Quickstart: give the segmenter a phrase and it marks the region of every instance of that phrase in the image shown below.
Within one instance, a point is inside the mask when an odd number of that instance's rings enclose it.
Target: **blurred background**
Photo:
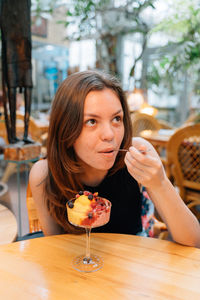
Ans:
[[[200,91],[199,86],[200,68],[200,6],[198,0],[106,0],[102,1],[78,0],[32,0],[32,55],[33,77],[34,84],[32,106],[32,115],[37,118],[38,112],[47,113],[50,109],[52,101],[58,86],[64,78],[73,72],[96,68],[103,69],[118,76],[122,83],[124,89],[127,93],[130,107],[132,111],[143,109],[145,113],[154,114],[157,119],[164,120],[177,127],[182,124],[191,116],[198,118],[200,110]],[[155,110],[146,108],[151,105]],[[20,109],[23,110],[23,102]]]

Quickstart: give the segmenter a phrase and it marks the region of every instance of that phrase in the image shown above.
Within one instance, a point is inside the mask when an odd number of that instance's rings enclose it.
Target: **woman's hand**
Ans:
[[[141,184],[146,187],[151,189],[159,186],[165,181],[166,177],[165,171],[159,156],[153,146],[148,142],[142,138],[138,137],[132,139],[132,145],[127,153],[125,157],[125,163],[127,166],[129,173]]]
[[[200,228],[199,223],[180,197],[167,177],[158,154],[151,144],[142,138],[137,137],[132,139],[132,145],[126,155],[125,160],[129,173],[141,184],[147,188],[147,191],[159,214],[167,226],[173,240],[181,244],[200,248]],[[144,154],[139,151],[144,151]]]

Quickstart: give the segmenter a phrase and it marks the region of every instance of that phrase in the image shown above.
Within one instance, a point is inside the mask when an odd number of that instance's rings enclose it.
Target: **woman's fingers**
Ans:
[[[152,154],[148,152],[146,153],[142,153],[137,149],[133,146],[129,148],[129,151],[126,155],[129,160],[134,159],[142,164],[142,165],[147,166],[151,166],[157,165],[158,161],[158,159],[154,156],[152,156]]]
[[[150,151],[145,154],[141,153],[138,149],[132,146],[127,153],[125,157],[125,162],[127,166],[129,172],[135,179],[146,187],[151,186],[159,185],[162,180],[165,176],[164,170],[160,159],[157,155],[150,153]]]
[[[127,154],[125,162],[128,162],[129,164],[130,169],[132,167],[133,169],[137,168],[138,169],[142,171],[140,172],[154,174],[154,170],[160,169],[159,168],[159,164],[156,162],[154,162],[150,165],[145,164],[140,162],[140,161],[137,160],[132,157],[130,158],[129,154],[128,156]]]
[[[140,137],[135,137],[133,138],[132,139],[132,146],[138,150],[143,151],[144,151],[145,154],[151,155],[151,156],[156,158],[159,159],[160,159],[158,154],[154,147],[149,142],[144,139]],[[146,153],[145,152],[146,151]]]
[[[148,186],[149,184],[150,179],[152,178],[151,174],[148,174],[150,173],[143,171],[145,170],[138,167],[132,165],[134,164],[130,163],[127,159],[125,162],[128,170],[129,172],[135,179],[136,180],[140,183],[145,186]]]
[[[141,172],[141,174],[145,172],[144,169],[144,167],[139,163],[135,160],[133,159],[130,160],[128,156],[129,155],[126,155],[125,160],[125,162],[127,166],[131,171],[135,171],[137,167],[137,169]]]
[[[150,165],[144,164],[144,162],[139,161],[131,156],[127,154],[125,158],[125,162],[127,166],[132,173],[136,171],[141,175],[143,174],[144,176],[147,175],[151,177],[155,177],[156,176],[160,173],[162,166],[162,164],[154,160],[154,161],[151,160],[152,163]]]

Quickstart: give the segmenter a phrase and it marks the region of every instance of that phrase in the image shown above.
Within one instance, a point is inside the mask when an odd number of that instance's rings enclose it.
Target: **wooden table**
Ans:
[[[18,242],[8,245],[0,246],[0,298],[8,300],[18,299],[23,300],[41,299],[50,300],[80,299],[83,300],[105,300],[150,299],[154,300],[173,299],[190,299],[195,300],[200,299],[200,249],[183,246],[167,241],[149,238],[127,235],[91,233],[91,252],[100,255],[104,258],[104,265],[102,269],[94,273],[82,273],[73,269],[72,264],[72,260],[75,256],[85,252],[85,235],[80,236],[70,235],[63,235],[40,238]]]
[[[4,205],[0,204],[0,245],[8,243],[10,243],[16,240],[17,234],[17,222],[15,217],[11,211],[6,207]]]
[[[140,136],[144,138],[150,142],[155,148],[159,147],[163,147],[166,148],[167,144],[167,143],[169,140],[169,139],[175,131],[173,128],[173,130],[165,129],[161,129],[157,131],[147,130],[145,130],[140,133]]]

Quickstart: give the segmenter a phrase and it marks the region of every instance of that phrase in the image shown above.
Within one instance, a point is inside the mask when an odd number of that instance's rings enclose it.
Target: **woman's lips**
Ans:
[[[106,149],[99,151],[99,154],[103,156],[108,158],[112,158],[115,157],[116,154],[115,153],[113,148],[111,149]]]
[[[114,148],[106,148],[100,151],[98,152],[101,153],[113,153],[114,152]]]

